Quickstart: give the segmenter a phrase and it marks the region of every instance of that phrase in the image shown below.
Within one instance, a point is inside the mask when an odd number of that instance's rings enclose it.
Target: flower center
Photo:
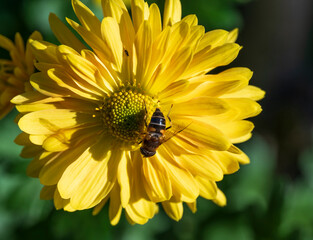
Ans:
[[[155,100],[151,97],[138,92],[136,89],[123,89],[114,93],[109,97],[105,99],[103,106],[103,119],[111,134],[116,137],[122,140],[134,143],[138,142],[142,133],[143,133],[145,125],[145,115],[147,120],[146,121],[149,121],[148,117],[153,108],[155,104]],[[148,114],[146,114],[147,110]]]

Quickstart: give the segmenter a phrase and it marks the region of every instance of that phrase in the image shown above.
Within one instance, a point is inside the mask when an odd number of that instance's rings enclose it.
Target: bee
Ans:
[[[159,108],[156,108],[151,118],[149,125],[145,122],[147,130],[144,137],[142,142],[142,146],[140,147],[140,151],[144,158],[145,157],[151,157],[156,154],[156,151],[158,147],[183,130],[190,125],[190,124],[183,128],[171,134],[170,133],[168,137],[166,137],[166,130],[172,128],[172,124],[171,120],[169,116],[170,110],[167,116],[168,119],[170,123],[170,127],[166,127],[166,120],[164,116],[164,115]],[[146,110],[146,114],[147,116],[147,112]]]

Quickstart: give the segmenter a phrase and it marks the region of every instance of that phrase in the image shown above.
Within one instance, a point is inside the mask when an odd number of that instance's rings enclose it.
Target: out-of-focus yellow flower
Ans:
[[[205,33],[204,27],[199,25],[195,14],[181,18],[181,5],[179,0],[166,0],[162,23],[158,6],[154,3],[150,6],[142,0],[134,0],[131,5],[132,19],[121,0],[102,0],[104,18],[100,21],[87,7],[77,0],[72,0],[73,7],[80,24],[68,18],[68,23],[82,38],[88,46],[84,45],[54,14],[50,15],[51,28],[62,45],[58,46],[43,41],[31,41],[32,48],[38,62],[36,66],[39,71],[31,76],[31,83],[37,93],[19,95],[13,99],[23,116],[18,123],[23,132],[15,141],[25,147],[21,155],[34,158],[28,168],[28,174],[39,179],[44,186],[41,193],[43,199],[54,199],[56,208],[71,211],[93,208],[96,215],[109,199],[109,217],[112,224],[117,224],[123,208],[130,223],[144,224],[158,212],[158,202],[172,219],[179,220],[183,214],[183,203],[196,212],[196,201],[199,196],[209,199],[222,206],[226,204],[226,198],[215,182],[222,180],[224,175],[236,172],[241,164],[249,163],[248,157],[233,144],[250,139],[253,124],[245,119],[261,113],[261,107],[256,101],[264,97],[264,91],[248,84],[253,72],[246,68],[231,68],[217,74],[206,74],[213,69],[228,64],[236,58],[241,48],[236,42],[237,30],[230,31],[216,30]],[[142,138],[147,136],[147,131],[156,131],[145,127],[145,119],[149,122],[152,114],[158,106],[166,117],[170,111],[172,129],[184,130],[159,146],[154,157],[143,157],[140,151]],[[170,129],[165,132],[165,136],[171,134]]]
[[[26,44],[26,48],[23,40],[20,34],[16,32],[15,39],[15,43],[6,37],[0,34],[0,47],[8,51],[10,54],[11,60],[4,59],[0,59],[0,119],[7,115],[11,111],[14,106],[10,101],[14,97],[19,94],[23,93],[32,89],[29,80],[30,76],[34,71],[34,58],[31,52],[29,43]],[[41,40],[42,38],[39,32],[34,32],[30,37],[30,39],[34,39]]]

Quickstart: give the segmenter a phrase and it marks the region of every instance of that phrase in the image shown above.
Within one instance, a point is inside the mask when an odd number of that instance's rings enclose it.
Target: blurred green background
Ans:
[[[313,62],[313,0],[182,0],[184,16],[193,13],[197,14],[200,24],[204,25],[207,31],[218,28],[230,30],[236,27],[240,28],[239,43],[244,46],[238,58],[231,66],[247,66],[255,72],[251,83],[267,91],[266,98],[260,102],[264,110],[261,115],[252,120],[256,126],[253,139],[239,146],[251,157],[251,164],[244,166],[235,174],[226,176],[219,185],[229,199],[226,207],[221,208],[206,200],[199,198],[197,214],[193,214],[185,207],[184,217],[179,223],[168,218],[162,211],[146,224],[131,226],[123,217],[118,225],[114,227],[110,226],[107,207],[97,216],[93,217],[90,210],[71,213],[54,210],[52,202],[39,200],[40,185],[38,180],[27,177],[25,173],[28,161],[19,157],[20,147],[12,143],[19,130],[14,121],[16,110],[0,121],[0,239],[57,239],[118,239],[129,240],[166,239],[251,240],[255,239],[270,240],[308,240],[313,239]],[[2,0],[0,11],[0,33],[12,39],[18,30],[25,40],[33,30],[39,30],[47,41],[57,42],[51,33],[48,23],[48,12],[54,12],[62,19],[66,17],[75,18],[69,0],[14,0],[6,1]],[[91,1],[84,2],[100,15],[100,9]],[[7,53],[1,49],[0,58],[8,57]],[[156,1],[162,8],[163,0]]]

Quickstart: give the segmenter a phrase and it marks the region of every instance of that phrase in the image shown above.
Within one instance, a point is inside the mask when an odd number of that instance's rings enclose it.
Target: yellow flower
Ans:
[[[34,58],[31,52],[29,43],[26,44],[26,50],[25,47],[24,42],[20,34],[16,32],[15,39],[15,44],[9,39],[2,35],[0,35],[0,47],[6,50],[10,53],[11,60],[0,59],[0,119],[7,115],[13,108],[14,104],[10,103],[11,99],[17,95],[23,93],[32,89],[29,80],[30,75],[34,72]],[[30,37],[30,39],[34,39],[41,40],[42,38],[39,32],[34,32]]]
[[[94,214],[98,213],[109,199],[109,217],[112,224],[118,224],[123,208],[130,223],[144,224],[156,214],[160,203],[168,215],[177,221],[183,216],[183,203],[196,212],[196,201],[199,196],[209,199],[222,206],[226,204],[226,199],[215,183],[223,179],[223,175],[233,173],[239,169],[239,164],[249,163],[248,157],[234,145],[250,138],[253,124],[245,119],[261,113],[261,106],[255,102],[264,96],[264,91],[248,84],[253,72],[246,68],[231,68],[216,74],[205,74],[216,67],[227,65],[235,59],[241,47],[234,42],[237,37],[237,30],[230,31],[216,30],[205,33],[204,27],[199,25],[195,14],[181,19],[181,5],[179,0],[169,0],[165,2],[163,22],[157,4],[149,5],[142,0],[134,0],[131,5],[132,19],[122,0],[102,0],[104,18],[100,22],[87,7],[77,0],[73,0],[72,4],[80,24],[68,18],[68,23],[82,38],[88,46],[84,45],[54,14],[49,15],[51,28],[62,45],[58,46],[40,41],[31,41],[33,52],[38,62],[36,66],[39,71],[31,76],[31,84],[38,92],[19,95],[12,100],[23,115],[18,124],[24,132],[15,141],[25,146],[22,155],[26,157],[34,157],[28,168],[28,175],[39,178],[44,186],[41,193],[43,199],[54,199],[55,208],[70,211],[94,208]],[[153,157],[143,157],[140,151],[142,139],[148,135],[145,121],[149,124],[152,114],[159,107],[166,118],[168,128],[172,124],[172,129],[165,130],[165,136],[175,135],[160,145]]]
[[[131,0],[122,0],[127,7],[130,7],[131,3]],[[93,0],[93,2],[97,5],[101,5],[102,0]]]

